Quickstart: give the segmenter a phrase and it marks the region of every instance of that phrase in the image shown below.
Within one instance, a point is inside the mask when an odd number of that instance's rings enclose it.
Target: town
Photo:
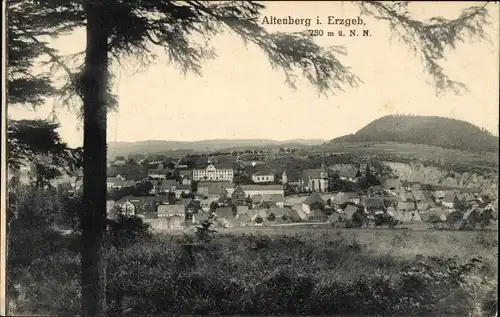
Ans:
[[[247,151],[238,153],[215,153],[216,155],[189,155],[173,159],[160,155],[140,155],[118,156],[108,163],[108,216],[113,219],[119,214],[141,217],[158,230],[180,230],[213,219],[214,226],[225,228],[269,226],[278,227],[323,223],[328,223],[340,227],[364,227],[421,225],[454,227],[476,225],[486,226],[496,219],[496,206],[492,198],[481,194],[481,188],[466,188],[413,183],[389,176],[383,177],[374,163],[328,164],[333,154],[322,154],[320,167],[293,171],[268,167],[269,155],[263,152]],[[77,180],[72,186],[74,191],[80,188],[82,182]],[[282,156],[292,155],[283,151]]]

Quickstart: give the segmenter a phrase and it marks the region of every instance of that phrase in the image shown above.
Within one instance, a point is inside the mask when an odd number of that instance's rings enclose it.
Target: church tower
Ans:
[[[328,170],[326,164],[326,157],[324,152],[323,155],[323,161],[321,166],[320,177],[320,181],[319,179],[320,184],[319,189],[320,192],[327,192],[328,190]]]
[[[287,174],[286,175],[286,170],[284,170],[282,174],[282,184],[285,185],[288,183]]]

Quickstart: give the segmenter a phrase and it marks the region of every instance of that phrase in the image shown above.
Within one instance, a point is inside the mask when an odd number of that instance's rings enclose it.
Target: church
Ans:
[[[309,190],[315,192],[328,192],[329,188],[328,189],[329,183],[328,170],[324,158],[322,163],[321,168],[313,169],[307,169],[303,171],[298,185],[306,190]]]

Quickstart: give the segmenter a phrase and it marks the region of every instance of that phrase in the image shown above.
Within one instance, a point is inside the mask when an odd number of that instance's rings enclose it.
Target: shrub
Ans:
[[[259,216],[257,217],[256,217],[255,221],[258,225],[259,224],[263,223],[263,218]]]
[[[276,220],[276,216],[272,213],[271,212],[268,216],[268,220],[271,221],[275,221]]]
[[[150,224],[145,222],[140,218],[136,216],[132,216],[118,215],[116,220],[109,220],[108,225],[108,235],[110,244],[116,247],[122,248],[138,242],[150,239],[152,235],[151,230]]]

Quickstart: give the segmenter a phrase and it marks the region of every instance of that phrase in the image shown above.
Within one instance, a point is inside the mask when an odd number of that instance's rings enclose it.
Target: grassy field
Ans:
[[[222,230],[214,236],[213,240],[202,244],[189,256],[184,247],[186,243],[195,241],[194,235],[155,234],[151,239],[120,248],[110,248],[108,255],[108,303],[118,311],[129,308],[140,314],[182,315],[197,314],[222,315],[279,314],[340,315],[424,315],[489,316],[482,311],[493,307],[496,292],[498,244],[496,232],[480,232],[347,229],[326,228],[283,230],[261,228],[251,232],[247,229]],[[35,239],[30,261],[11,264],[11,310],[17,314],[77,313],[79,308],[79,260],[75,245],[76,238],[70,241],[45,234]],[[474,268],[462,264],[478,257],[482,258],[482,264]],[[429,265],[417,264],[422,260]],[[427,257],[437,257],[435,262]],[[451,262],[442,262],[453,257]]]

